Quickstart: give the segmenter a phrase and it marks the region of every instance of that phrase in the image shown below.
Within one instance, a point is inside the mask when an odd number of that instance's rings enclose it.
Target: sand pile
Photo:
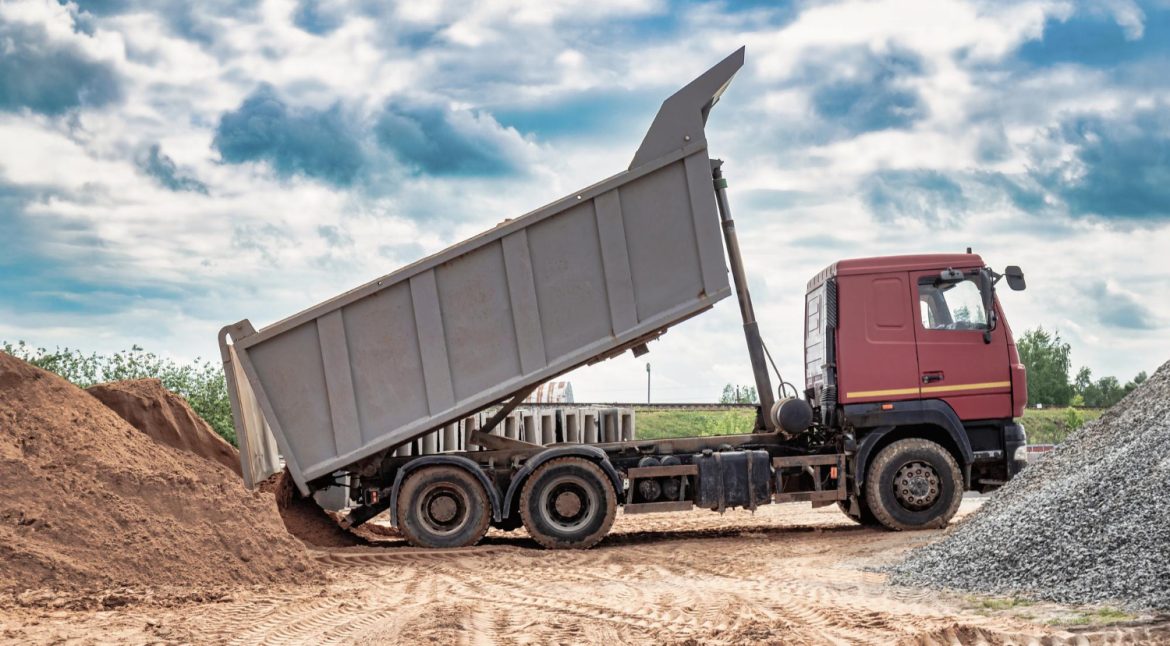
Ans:
[[[74,594],[125,585],[135,589],[192,591],[228,584],[308,580],[317,574],[302,546],[286,532],[269,494],[247,492],[233,473],[202,458],[150,440],[93,397],[59,377],[0,352],[0,564],[0,593],[47,588]]]
[[[87,391],[137,429],[157,441],[223,465],[240,475],[239,452],[223,439],[201,418],[194,412],[183,398],[167,390],[158,379],[141,379],[106,383],[90,387]],[[274,495],[282,519],[288,532],[312,547],[342,547],[369,544],[366,540],[341,528],[334,517],[322,509],[310,498],[302,498],[286,471],[261,484],[260,490]]]
[[[241,471],[238,451],[221,437],[201,418],[194,412],[183,398],[167,390],[158,379],[140,379],[101,384],[90,387],[87,391],[137,429],[159,442],[222,464],[239,475]]]
[[[370,541],[341,528],[334,517],[320,507],[313,499],[301,496],[291,476],[286,470],[261,484],[260,489],[274,494],[281,517],[288,532],[311,546],[329,548],[368,545]]]
[[[1131,608],[1170,609],[1170,454],[1170,365],[1166,363],[1144,384],[1094,422],[1087,424],[1054,451],[1025,470],[943,540],[910,553],[904,562],[892,568],[892,581],[905,584],[950,587],[985,593],[1020,594],[1066,603],[1118,603]]]

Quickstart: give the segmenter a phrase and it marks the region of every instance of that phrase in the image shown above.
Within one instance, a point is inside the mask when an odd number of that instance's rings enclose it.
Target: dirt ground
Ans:
[[[866,570],[897,558],[903,551],[936,537],[939,532],[889,533],[855,526],[833,507],[814,510],[803,504],[764,506],[754,515],[740,510],[723,515],[703,512],[619,517],[612,534],[597,548],[583,552],[549,552],[538,549],[522,533],[492,533],[480,547],[450,552],[415,551],[392,538],[378,545],[313,551],[327,572],[327,583],[229,589],[209,595],[213,600],[157,605],[144,601],[105,611],[13,607],[0,608],[0,641],[18,643],[373,644],[458,644],[643,643],[674,644],[828,644],[1170,643],[1170,625],[1151,617],[1126,617],[1122,624],[1100,625],[1101,610],[970,597],[885,585],[885,575]],[[980,501],[968,499],[960,513],[969,513]]]

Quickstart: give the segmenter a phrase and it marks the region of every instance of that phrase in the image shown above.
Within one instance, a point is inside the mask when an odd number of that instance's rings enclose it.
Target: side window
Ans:
[[[922,325],[925,329],[936,330],[988,330],[987,319],[978,283],[971,277],[956,283],[938,283],[934,278],[921,278],[918,287]]]

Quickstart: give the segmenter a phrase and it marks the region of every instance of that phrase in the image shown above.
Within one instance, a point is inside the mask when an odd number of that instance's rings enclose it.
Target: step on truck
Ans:
[[[665,100],[630,163],[623,172],[262,329],[245,320],[225,326],[219,336],[246,484],[251,487],[284,467],[302,495],[342,487],[350,503],[343,525],[354,527],[384,512],[410,543],[427,548],[469,547],[492,526],[508,530],[521,527],[546,548],[588,548],[603,539],[618,514],[747,508],[794,500],[836,506],[857,522],[899,530],[943,527],[956,512],[964,490],[991,490],[1010,479],[1026,461],[1025,431],[1017,421],[1026,400],[1025,374],[995,290],[1003,277],[1013,290],[1024,289],[1024,274],[1015,266],[997,274],[973,252],[840,260],[810,279],[805,300],[804,391],[783,382],[774,390],[750,296],[720,161],[710,159],[704,130],[708,115],[745,59],[741,48]],[[570,370],[627,352],[643,353],[648,342],[733,294],[739,303],[748,353],[760,399],[753,433],[729,436],[543,445],[501,436],[494,429],[536,386]],[[419,456],[400,449],[412,441],[482,411],[490,411],[482,426],[469,432],[464,449]]]

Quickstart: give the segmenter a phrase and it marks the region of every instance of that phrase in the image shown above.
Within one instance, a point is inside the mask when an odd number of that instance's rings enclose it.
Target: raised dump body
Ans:
[[[627,170],[256,332],[247,319],[222,329],[220,341],[248,487],[279,469],[274,448],[278,448],[299,488],[308,494],[308,482],[457,420],[583,364],[611,356],[661,334],[665,329],[706,309],[730,293],[704,127],[708,112],[744,61],[742,48],[666,100]]]

